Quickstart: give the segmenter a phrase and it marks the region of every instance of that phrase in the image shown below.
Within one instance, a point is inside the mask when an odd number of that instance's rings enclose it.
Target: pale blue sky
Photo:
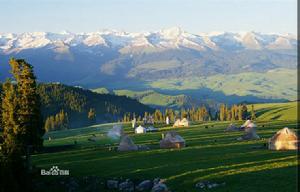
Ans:
[[[297,0],[0,0],[0,32],[12,32],[16,33],[38,31],[44,31],[59,32],[65,30],[76,32],[87,32],[96,31],[100,29],[113,29],[129,31],[130,32],[151,31],[174,26],[179,26],[190,32],[196,33],[200,32],[221,31],[249,31],[285,33],[297,34]]]

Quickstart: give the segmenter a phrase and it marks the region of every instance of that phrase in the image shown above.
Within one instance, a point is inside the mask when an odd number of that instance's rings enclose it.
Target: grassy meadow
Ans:
[[[79,179],[85,176],[98,176],[102,181],[98,187],[100,191],[106,191],[104,184],[106,179],[117,178],[130,179],[137,182],[158,177],[163,178],[171,191],[200,191],[194,187],[197,182],[206,180],[221,183],[225,181],[226,185],[207,190],[208,191],[224,191],[263,192],[267,191],[278,192],[296,191],[297,168],[298,164],[296,151],[270,151],[263,147],[267,140],[281,128],[288,127],[297,130],[297,121],[290,119],[282,120],[286,117],[291,117],[294,109],[290,110],[285,106],[281,106],[283,110],[279,111],[280,104],[272,107],[267,104],[260,104],[256,106],[258,115],[257,121],[259,140],[247,141],[239,141],[235,139],[244,133],[240,132],[223,132],[230,122],[216,122],[194,123],[188,128],[175,128],[158,125],[159,132],[143,134],[135,134],[129,124],[124,124],[124,129],[137,145],[148,145],[152,150],[129,152],[120,152],[110,149],[118,147],[118,141],[110,139],[106,135],[107,131],[112,128],[113,124],[104,124],[70,130],[50,132],[45,135],[46,152],[32,156],[32,164],[39,168],[48,169],[55,165],[62,169],[69,169],[71,176]],[[170,130],[176,130],[186,141],[186,147],[181,149],[159,149],[160,134]],[[54,176],[45,176],[41,179],[47,180],[51,183],[48,190],[64,191],[65,190],[55,183]],[[87,139],[94,135],[98,139],[94,142]],[[271,119],[281,113],[280,120]],[[244,122],[234,122],[239,126]],[[83,187],[80,191],[86,191]]]
[[[297,102],[289,102],[287,103],[274,103],[258,104],[254,104],[254,108],[256,113],[257,118],[260,120],[296,120],[297,118],[297,111],[299,103]],[[252,106],[248,105],[248,109],[251,109],[251,107]]]
[[[205,87],[213,90],[214,91],[219,91],[224,92],[225,95],[237,95],[241,96],[252,95],[263,98],[282,98],[290,100],[297,100],[297,71],[289,69],[275,69],[269,71],[265,73],[253,72],[248,72],[237,74],[228,75],[220,74],[214,75],[207,77],[189,77],[183,78],[161,79],[154,81],[148,83],[150,87],[155,89],[174,90],[194,90],[199,89]]]

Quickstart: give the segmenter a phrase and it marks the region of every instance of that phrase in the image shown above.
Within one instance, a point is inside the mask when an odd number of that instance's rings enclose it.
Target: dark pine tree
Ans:
[[[1,123],[3,127],[3,139],[4,141],[1,149],[3,154],[9,156],[15,156],[20,155],[22,154],[22,150],[19,146],[21,145],[21,140],[19,140],[21,133],[18,129],[17,120],[18,118],[15,112],[16,111],[18,110],[17,101],[16,91],[15,88],[12,83],[8,80],[3,84],[2,106],[2,123]]]
[[[3,144],[1,148],[0,161],[0,170],[1,178],[0,191],[32,191],[31,178],[28,174],[28,168],[29,168],[22,157],[24,153],[24,133],[20,129],[19,121],[18,116],[19,105],[16,88],[10,81],[6,81],[3,85],[2,96],[1,94],[2,100],[1,106],[3,135]]]
[[[243,120],[247,119],[248,115],[248,110],[246,104],[243,104],[241,110],[242,108],[242,118]]]
[[[36,78],[33,71],[33,67],[24,60],[22,59],[11,59],[10,64],[12,69],[12,73],[17,83],[17,100],[18,108],[16,112],[18,119],[18,123],[17,132],[20,132],[21,146],[24,150],[28,146],[32,146],[36,150],[42,147],[43,141],[42,137],[44,133],[42,122],[41,114],[40,107],[41,109],[39,94],[38,96],[37,89]]]
[[[88,118],[91,124],[97,123],[96,122],[96,110],[94,108],[90,108],[90,109],[88,113]]]
[[[255,120],[256,118],[254,107],[253,103],[251,106],[251,120]]]

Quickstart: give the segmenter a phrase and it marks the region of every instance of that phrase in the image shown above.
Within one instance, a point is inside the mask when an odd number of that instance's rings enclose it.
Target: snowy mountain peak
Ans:
[[[244,49],[295,49],[297,44],[296,37],[290,34],[283,35],[281,34],[264,34],[252,31],[248,32],[240,32],[236,33],[230,32],[218,32],[191,34],[178,27],[172,27],[155,32],[131,33],[115,30],[103,30],[95,32],[77,34],[67,31],[63,31],[59,33],[43,32],[37,32],[17,34],[7,33],[0,33],[0,52],[6,53],[17,52],[27,49],[40,48],[49,45],[57,46],[57,42],[60,42],[66,46],[73,47],[82,45],[90,47],[103,46],[115,49],[130,51],[137,48],[146,49],[150,48],[153,50],[186,48],[201,51],[212,49],[217,50],[227,49],[231,50]]]
[[[171,27],[173,28],[169,28],[161,30],[162,31],[158,32],[166,38],[171,39],[176,38],[182,35],[185,32],[179,27]]]
[[[65,35],[72,35],[73,33],[67,30],[64,30],[62,31],[58,34]]]

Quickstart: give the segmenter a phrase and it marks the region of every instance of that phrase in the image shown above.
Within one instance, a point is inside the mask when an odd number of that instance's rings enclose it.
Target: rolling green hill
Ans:
[[[293,101],[297,99],[297,71],[292,69],[274,69],[264,73],[254,72],[248,72],[237,74],[221,74],[209,76],[185,77],[159,79],[150,81],[137,83],[139,81],[135,81],[134,87],[130,81],[125,81],[121,83],[123,87],[113,88],[112,87],[94,89],[92,90],[101,93],[105,93],[110,92],[106,89],[112,89],[111,93],[115,93],[117,95],[125,95],[129,97],[137,99],[142,103],[158,107],[175,107],[180,108],[184,106],[191,106],[194,104],[220,103],[233,104],[244,102],[259,103],[284,102],[289,101]]]
[[[117,95],[123,95],[136,99],[140,102],[147,105],[158,107],[178,108],[185,107],[189,107],[193,105],[191,98],[187,96],[182,94],[173,96],[159,93],[152,90],[142,91],[121,90],[114,90],[113,92]]]
[[[297,118],[297,110],[299,103],[300,102],[291,102],[287,103],[276,103],[258,104],[254,104],[254,107],[256,114],[258,120],[296,120]],[[252,108],[250,107],[252,106],[248,106],[248,109]]]
[[[147,105],[151,106],[155,108],[173,108],[177,109],[184,108],[190,108],[194,106],[200,105],[201,103],[195,99],[193,99],[189,96],[182,94],[174,95],[164,94],[153,90],[137,91],[125,89],[118,89],[110,91],[106,88],[100,87],[101,88],[92,89],[92,91],[97,93],[104,94],[111,93],[109,94],[114,94],[120,96],[126,96],[135,99],[144,104]]]
[[[198,90],[202,88],[206,88],[211,90],[214,92],[220,91],[224,93],[224,97],[232,95],[243,96],[249,95],[254,96],[261,98],[278,99],[286,99],[291,101],[297,99],[297,70],[289,69],[275,69],[269,71],[265,73],[253,72],[249,72],[237,74],[226,74],[228,75],[221,74],[209,76],[208,77],[202,76],[195,77],[177,78],[162,79],[154,81],[149,82],[148,85],[152,88],[164,90],[176,91],[180,90],[185,91],[194,90]],[[212,100],[215,96],[214,93],[209,95]]]
[[[111,92],[109,90],[103,87],[95,89],[94,89],[91,91],[101,94],[108,94]]]

